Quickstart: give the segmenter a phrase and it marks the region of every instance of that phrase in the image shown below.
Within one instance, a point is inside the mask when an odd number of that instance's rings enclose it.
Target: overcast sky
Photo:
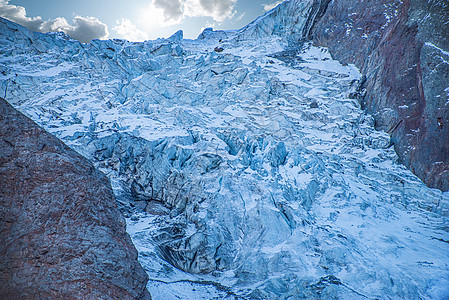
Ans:
[[[216,29],[237,29],[244,26],[266,11],[272,8],[281,1],[271,0],[75,0],[71,1],[59,0],[0,0],[0,16],[20,24],[32,30],[41,32],[56,31],[63,31],[73,38],[88,43],[91,39],[122,38],[134,41],[140,41],[162,37],[168,37],[180,29],[184,30],[184,38],[196,38],[204,28],[209,27]]]

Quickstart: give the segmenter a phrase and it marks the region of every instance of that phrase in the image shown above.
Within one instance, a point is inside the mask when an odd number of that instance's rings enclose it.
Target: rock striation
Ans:
[[[396,150],[402,162],[429,186],[443,190],[449,190],[449,21],[449,5],[447,1],[400,0],[364,1],[343,0],[321,3],[323,14],[314,20],[314,24],[307,37],[317,44],[328,47],[335,58],[343,62],[357,64],[365,78],[360,87],[359,99],[366,111],[374,116],[377,128],[389,133]]]
[[[91,163],[56,138],[39,127],[0,97],[0,241],[0,299],[146,299],[150,298],[146,288],[147,276],[137,260],[137,252],[125,230],[125,221],[116,206],[110,183],[104,174],[95,169]]]

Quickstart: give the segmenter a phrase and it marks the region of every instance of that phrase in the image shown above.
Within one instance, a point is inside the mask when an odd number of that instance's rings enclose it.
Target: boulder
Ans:
[[[125,230],[126,224],[124,218],[117,208],[109,180],[87,160],[19,112],[3,99],[0,98],[0,241],[0,299],[150,299],[146,287],[148,277],[137,259],[137,252],[129,236]]]

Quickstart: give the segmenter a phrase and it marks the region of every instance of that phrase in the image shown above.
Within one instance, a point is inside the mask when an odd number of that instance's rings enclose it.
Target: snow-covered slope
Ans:
[[[449,296],[449,194],[428,188],[399,163],[386,133],[375,131],[372,117],[363,113],[354,97],[360,74],[352,65],[344,66],[333,59],[327,50],[306,43],[294,49],[285,37],[270,32],[239,38],[245,30],[228,32],[205,31],[199,40],[182,40],[179,33],[171,39],[132,43],[120,40],[94,41],[90,44],[80,44],[60,34],[47,35],[32,33],[8,21],[0,20],[0,94],[19,109],[94,162],[109,175],[123,211],[128,215],[128,229],[140,254],[140,260],[150,276],[149,289],[155,299],[246,298],[264,299],[287,298],[444,298]],[[261,28],[270,28],[272,13],[254,23]]]

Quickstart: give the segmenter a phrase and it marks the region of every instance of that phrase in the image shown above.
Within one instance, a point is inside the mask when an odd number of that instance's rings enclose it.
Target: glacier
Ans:
[[[355,96],[359,92],[360,72],[352,65],[341,65],[326,48],[318,47],[297,36],[306,36],[313,1],[291,1],[269,12],[241,30],[218,31],[208,28],[195,40],[185,40],[179,31],[170,38],[136,43],[120,40],[93,41],[84,45],[61,33],[39,34],[0,18],[0,95],[39,124],[96,164],[111,180],[119,206],[127,218],[128,230],[139,252],[139,259],[150,277],[148,288],[154,299],[289,299],[310,298],[355,299],[373,298],[444,299],[449,297],[449,193],[429,188],[399,163],[387,133],[374,130],[374,119],[362,110]]]

